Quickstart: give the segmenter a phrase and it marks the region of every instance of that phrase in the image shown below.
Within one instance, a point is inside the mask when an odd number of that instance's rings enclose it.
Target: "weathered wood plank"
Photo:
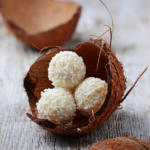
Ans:
[[[24,76],[33,62],[38,58],[38,51],[32,49],[17,41],[11,34],[7,34],[7,31],[0,19],[0,111],[1,109],[0,118],[0,150],[47,150],[51,149],[58,150],[76,149],[86,142],[81,138],[92,139],[98,135],[104,128],[105,124],[93,133],[87,135],[71,137],[58,135],[54,135],[49,132],[44,130],[32,122],[26,117],[25,113],[29,111],[28,99],[23,88],[23,80]],[[119,59],[123,64],[127,78],[127,84],[128,88],[131,87],[134,82],[139,75],[147,66],[150,67],[150,61],[149,56],[150,56],[148,31],[149,29],[149,1],[135,0],[130,1],[130,0],[123,1],[115,0],[112,3],[108,0],[104,1],[112,13],[115,25],[114,36],[112,47],[116,52]],[[103,133],[89,144],[80,149],[87,150],[93,143],[118,136],[133,136],[145,140],[150,141],[150,94],[149,90],[150,80],[150,68],[147,71],[139,81],[136,86],[126,100],[122,103],[123,109],[119,111],[119,118],[114,128],[109,133],[109,129],[113,126],[117,116],[116,112],[113,114],[109,121],[106,122],[107,125]],[[81,0],[73,0],[82,4],[83,8],[83,12],[75,34],[70,41],[63,45],[69,47],[74,46],[78,43],[90,38],[89,34],[99,35],[108,29],[102,25],[107,24],[111,26],[110,18],[109,15],[103,5],[99,1]],[[109,33],[105,37],[109,37]]]

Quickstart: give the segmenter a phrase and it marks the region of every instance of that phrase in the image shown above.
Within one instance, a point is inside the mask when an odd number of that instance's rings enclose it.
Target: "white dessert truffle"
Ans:
[[[92,115],[92,110],[94,113],[99,110],[103,103],[105,99],[107,92],[107,86],[106,82],[98,78],[90,77],[86,79],[76,88],[75,95],[75,100],[77,105],[77,109],[80,111],[83,116],[87,116],[88,117]]]
[[[53,82],[52,85],[56,86],[54,87],[72,88],[76,87],[80,82],[84,79],[86,71],[86,67],[85,66],[82,58],[78,56],[75,52],[67,51],[62,51],[58,53],[52,58],[52,59],[49,64],[48,73],[48,78]]]
[[[42,119],[47,119],[56,124],[61,124],[70,123],[73,119],[74,115],[75,117],[76,105],[73,97],[66,89],[60,88],[55,88],[53,89],[45,89],[44,92],[41,92],[41,96],[40,100],[35,104],[37,105],[38,117]]]

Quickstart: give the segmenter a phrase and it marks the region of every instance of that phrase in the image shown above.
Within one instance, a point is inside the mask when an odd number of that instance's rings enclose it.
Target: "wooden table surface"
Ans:
[[[25,113],[29,112],[29,108],[28,99],[23,87],[23,79],[29,68],[38,57],[39,52],[25,45],[17,40],[13,35],[9,34],[1,19],[0,20],[0,150],[63,150],[70,150],[77,148],[86,142],[82,138],[90,140],[97,136],[103,129],[105,125],[103,125],[93,133],[82,136],[68,136],[54,135],[49,132],[44,130],[28,119]],[[114,30],[112,47],[116,54],[119,60],[123,63],[125,74],[127,78],[127,90],[132,86],[134,82],[140,74],[147,66],[150,67],[150,12],[150,0],[128,0],[124,1],[116,0],[111,1],[109,0],[103,0],[108,7],[112,14],[114,22]],[[81,148],[83,150],[87,150],[93,143],[120,136],[133,136],[145,140],[150,141],[150,68],[149,68],[139,81],[136,86],[127,98],[122,104],[122,108],[119,112],[119,118],[114,128],[110,132],[108,131],[114,123],[116,118],[116,111],[107,122],[107,126],[101,135],[100,135],[89,144]],[[102,25],[108,24],[107,25],[111,26],[111,19],[105,7],[97,0],[73,0],[80,3],[83,8],[82,14],[75,33],[71,39],[63,45],[69,47],[74,46],[78,43],[91,38],[88,34],[100,35],[108,29]],[[109,34],[104,36],[109,42]]]

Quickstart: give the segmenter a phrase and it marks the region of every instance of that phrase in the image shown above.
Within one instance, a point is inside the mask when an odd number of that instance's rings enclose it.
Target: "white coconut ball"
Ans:
[[[71,93],[65,89],[61,88],[56,88],[52,89],[48,88],[50,89],[45,89],[44,92],[41,92],[41,96],[40,100],[35,104],[37,105],[38,117],[42,119],[47,119],[56,124],[64,124],[72,121],[74,116],[75,116],[76,106],[74,99]]]
[[[82,57],[79,57],[75,52],[67,51],[62,51],[58,53],[52,58],[52,59],[49,64],[48,73],[48,78],[53,82],[52,85],[56,86],[54,87],[72,88],[76,87],[84,78],[86,73],[86,68],[83,61]]]
[[[92,115],[92,110],[95,114],[96,111],[98,111],[104,102],[107,92],[107,86],[106,82],[98,78],[90,77],[86,79],[83,82],[77,86],[75,93],[75,100],[77,105],[77,109],[81,112],[82,115],[88,117]]]

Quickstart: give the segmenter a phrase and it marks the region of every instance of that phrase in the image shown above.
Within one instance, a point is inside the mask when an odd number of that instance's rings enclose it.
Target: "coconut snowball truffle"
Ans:
[[[75,93],[75,100],[77,105],[77,109],[81,112],[82,115],[87,117],[91,116],[93,110],[94,113],[99,110],[103,103],[105,99],[107,92],[107,86],[106,82],[98,78],[92,77],[88,77],[90,78],[85,79],[81,84],[77,86]]]
[[[58,53],[52,58],[52,59],[49,64],[48,73],[48,78],[53,82],[52,85],[56,86],[54,87],[72,88],[76,87],[84,78],[86,73],[86,68],[83,61],[82,57],[79,57],[75,52],[67,51],[62,51]]]
[[[38,117],[42,119],[47,119],[56,124],[63,124],[67,123],[72,122],[73,118],[73,116],[75,116],[76,107],[75,102],[73,97],[66,89],[60,88],[55,88],[53,89],[45,89],[44,92],[41,92],[41,97],[37,104],[36,102],[38,113]]]

